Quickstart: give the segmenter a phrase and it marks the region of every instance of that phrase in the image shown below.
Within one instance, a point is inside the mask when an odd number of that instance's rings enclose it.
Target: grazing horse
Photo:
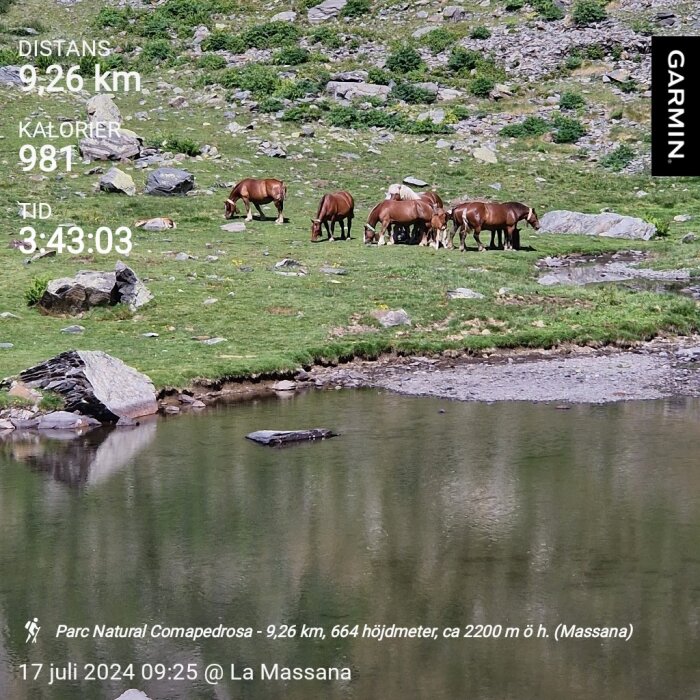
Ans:
[[[492,232],[491,247],[493,247],[494,233],[504,231],[505,235],[504,250],[512,250],[514,234],[517,230],[517,223],[523,219],[536,230],[540,228],[538,217],[533,208],[518,202],[495,203],[483,202],[468,202],[452,210],[452,217],[457,228],[458,219],[461,219],[460,229],[460,251],[466,250],[464,245],[467,228],[471,229],[480,251],[484,250],[479,235],[482,230],[488,230]],[[519,248],[519,239],[515,241]]]
[[[270,178],[266,179],[246,178],[235,185],[225,203],[225,218],[230,219],[237,213],[237,200],[242,199],[245,207],[246,221],[251,221],[253,217],[250,203],[254,205],[262,219],[266,218],[259,206],[273,202],[277,210],[278,215],[275,224],[284,224],[283,208],[286,191],[286,186],[283,181]]]
[[[443,208],[443,202],[439,195],[434,191],[416,192],[409,187],[403,184],[396,183],[389,186],[385,198],[387,200],[423,200],[439,208]],[[418,235],[420,234],[420,227],[414,227],[413,235],[410,242],[416,243]],[[425,246],[425,233],[421,244]]]
[[[446,228],[446,214],[443,210],[431,205],[423,199],[401,201],[390,199],[381,202],[372,209],[364,229],[364,243],[370,243],[377,239],[380,246],[386,244],[385,235],[392,225],[410,226],[414,225],[425,231],[422,244],[427,245],[429,232],[435,231],[436,247],[437,248]],[[376,230],[377,223],[381,223],[381,233]],[[389,235],[389,244],[393,244],[393,236]]]
[[[321,199],[316,216],[312,221],[311,236],[312,243],[318,241],[321,235],[321,225],[325,227],[329,241],[335,240],[333,234],[336,221],[340,223],[341,231],[341,240],[345,240],[345,220],[347,220],[348,234],[347,239],[351,239],[351,228],[354,215],[354,201],[352,195],[346,191],[339,191],[334,193],[325,194]]]

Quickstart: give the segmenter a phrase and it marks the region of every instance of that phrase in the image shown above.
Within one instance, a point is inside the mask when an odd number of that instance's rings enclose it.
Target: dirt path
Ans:
[[[375,362],[356,362],[334,368],[314,368],[307,376],[318,386],[367,387],[383,388],[407,395],[440,397],[466,401],[500,401],[513,400],[576,403],[603,403],[624,400],[656,399],[680,396],[700,396],[700,349],[700,337],[669,340],[656,340],[631,350],[576,348],[553,351],[510,351],[496,352],[485,358],[383,358]]]

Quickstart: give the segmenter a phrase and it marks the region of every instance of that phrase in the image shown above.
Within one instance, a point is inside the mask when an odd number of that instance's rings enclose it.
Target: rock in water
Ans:
[[[553,233],[574,234],[627,239],[650,240],[656,233],[656,227],[652,224],[635,217],[626,216],[615,213],[589,214],[564,210],[555,210],[546,213],[540,220],[540,233]]]
[[[115,167],[113,167],[100,179],[99,184],[100,190],[111,193],[122,193],[132,197],[136,194],[136,186],[131,176]]]
[[[168,196],[185,194],[194,188],[194,175],[184,170],[167,167],[163,167],[156,170],[149,174],[144,193],[151,195]]]
[[[323,428],[316,428],[312,429],[283,431],[267,430],[256,431],[246,435],[246,438],[263,445],[278,446],[296,442],[320,440],[337,436],[333,431]]]
[[[50,281],[38,304],[41,309],[53,314],[77,314],[98,306],[114,305],[121,303],[128,305],[132,311],[147,303],[153,296],[134,271],[122,262],[117,261],[114,272],[80,271],[72,278],[61,278]]]
[[[101,351],[77,351],[73,349],[22,372],[19,378],[28,386],[56,392],[64,397],[66,411],[77,411],[103,422],[116,422],[121,418],[135,418],[156,413],[158,409],[154,385],[147,376],[128,366],[120,360]]]

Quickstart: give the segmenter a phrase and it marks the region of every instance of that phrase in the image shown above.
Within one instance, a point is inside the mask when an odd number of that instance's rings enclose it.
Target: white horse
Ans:
[[[385,197],[387,200],[391,199],[397,194],[400,200],[416,200],[421,198],[421,195],[413,190],[409,187],[403,184],[397,183],[390,185]]]

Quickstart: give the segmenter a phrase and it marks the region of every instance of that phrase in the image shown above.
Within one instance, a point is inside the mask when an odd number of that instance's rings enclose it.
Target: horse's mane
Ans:
[[[391,198],[394,194],[398,194],[400,200],[416,200],[420,198],[420,194],[415,192],[409,187],[403,184],[395,183],[390,185],[387,194],[387,198]]]

